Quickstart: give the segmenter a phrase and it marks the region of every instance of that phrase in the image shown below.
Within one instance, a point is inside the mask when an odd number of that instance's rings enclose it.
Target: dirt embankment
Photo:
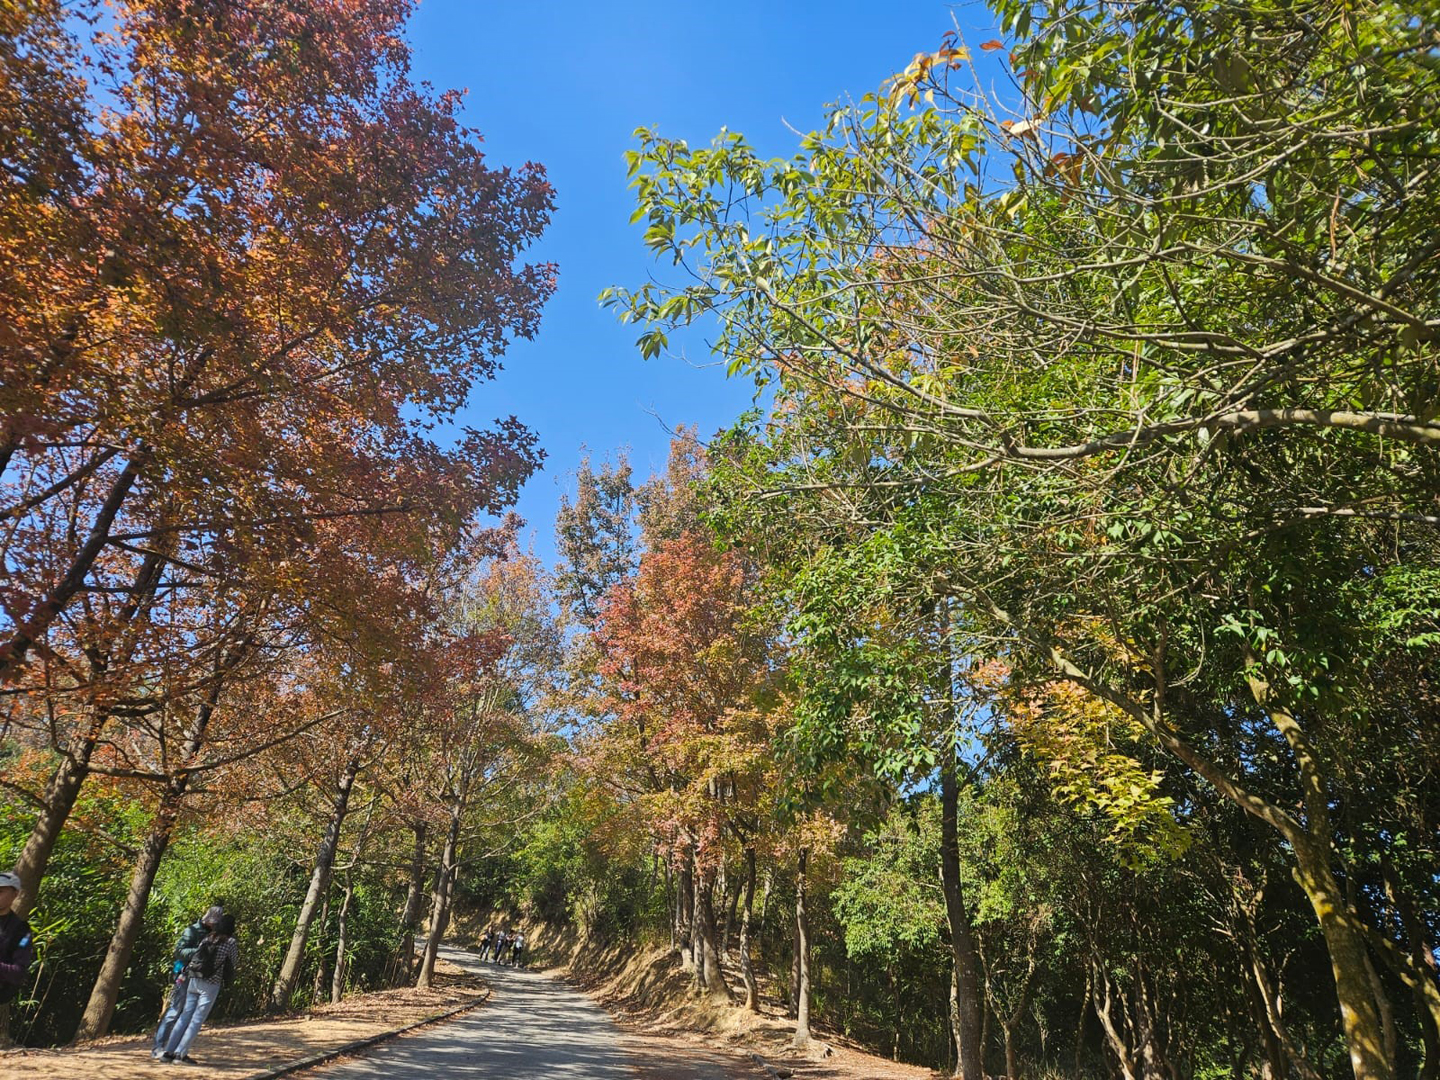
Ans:
[[[928,1069],[900,1064],[871,1054],[844,1038],[817,1028],[812,1029],[812,1045],[806,1052],[791,1048],[795,1026],[771,986],[761,985],[761,1011],[753,1014],[742,1007],[743,985],[734,957],[726,957],[723,966],[727,984],[741,995],[734,1001],[693,992],[690,972],[684,969],[678,956],[666,947],[606,944],[589,939],[571,927],[558,927],[530,919],[467,917],[456,931],[476,940],[487,925],[517,927],[525,932],[531,966],[546,969],[583,989],[607,1008],[637,1045],[654,1054],[657,1041],[669,1041],[689,1055],[700,1049],[737,1056],[750,1065],[756,1057],[775,1075],[818,1080],[935,1080],[940,1075]]]

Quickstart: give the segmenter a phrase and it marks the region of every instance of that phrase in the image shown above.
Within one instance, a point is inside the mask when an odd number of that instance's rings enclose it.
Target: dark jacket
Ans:
[[[35,949],[31,929],[27,921],[12,911],[0,916],[0,1005],[14,1000],[25,982],[27,971],[35,956]]]
[[[208,929],[198,920],[191,924],[182,932],[177,941],[172,957],[174,969],[177,973],[183,970],[200,945],[209,933]]]

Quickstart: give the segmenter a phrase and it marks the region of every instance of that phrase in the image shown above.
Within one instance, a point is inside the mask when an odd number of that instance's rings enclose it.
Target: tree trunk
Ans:
[[[330,996],[332,1004],[342,1001],[347,970],[348,920],[354,893],[353,879],[347,874],[345,891],[337,922],[337,940],[334,964],[334,972]]]
[[[984,1080],[980,986],[975,945],[961,886],[958,846],[958,783],[955,769],[954,750],[951,746],[947,751],[940,770],[942,809],[942,843],[940,872],[951,938],[952,961],[957,989],[955,1037],[959,1067],[956,1073],[965,1080]]]
[[[328,928],[329,909],[331,900],[331,892],[327,889],[323,895],[321,909],[318,917],[312,925],[313,933],[309,943],[311,952],[317,953],[316,967],[313,974],[310,1001],[312,1005],[319,1004],[323,999],[328,968],[325,956],[325,934]]]
[[[20,894],[13,906],[15,913],[23,915],[33,909],[55,845],[72,811],[82,786],[89,774],[91,757],[110,718],[109,707],[93,705],[86,730],[66,746],[64,756],[47,784],[42,811],[14,868],[22,883]],[[135,651],[135,617],[151,608],[165,564],[164,556],[156,551],[145,557],[132,584],[131,599],[121,608],[118,621],[125,631],[118,640],[111,655],[102,659],[91,659],[92,675],[97,681],[117,660],[128,665]]]
[[[1091,1006],[1091,986],[1092,972],[1088,963],[1085,972],[1085,986],[1076,1026],[1074,1046],[1073,1073],[1078,1077],[1081,1073],[1081,1066],[1084,1043],[1084,1034],[1087,1016]]]
[[[415,837],[415,846],[411,864],[410,881],[402,917],[402,932],[401,949],[402,971],[407,985],[413,973],[415,932],[418,922],[424,891],[426,841],[428,828],[426,821],[418,821],[412,826]]]
[[[756,872],[756,856],[754,846],[745,848],[745,874],[738,948],[741,973],[745,988],[744,1008],[753,1013],[758,1013],[758,987],[753,968],[750,944],[750,930],[752,919]]]
[[[693,970],[694,963],[693,940],[693,900],[694,882],[693,863],[687,851],[678,878],[678,928],[681,952],[682,966],[683,970]]]
[[[666,906],[669,925],[669,951],[677,956],[681,951],[680,925],[681,921],[681,903],[676,883],[676,877],[667,859],[665,869]]]
[[[189,772],[180,771],[170,779],[161,800],[151,832],[140,852],[119,920],[77,1031],[76,1041],[98,1038],[106,1034],[112,1019],[122,980],[129,963],[155,876],[179,815],[190,778]],[[206,698],[199,708],[180,758],[187,766],[195,761],[203,746],[207,729],[219,699],[223,682],[222,673],[236,654],[220,661]]]
[[[792,1046],[797,1049],[805,1049],[810,1043],[809,1017],[810,1011],[810,976],[808,923],[806,907],[808,848],[802,848],[799,853],[797,870],[795,919],[796,933],[796,949],[798,972],[796,1003],[796,1027]]]
[[[802,947],[799,926],[792,914],[791,925],[792,942],[790,978],[788,987],[787,1004],[787,1014],[789,1018],[794,1019],[798,1018],[798,1002],[800,990],[800,978],[801,956]]]
[[[1411,988],[1421,1030],[1424,1058],[1418,1080],[1440,1080],[1440,964],[1413,903],[1389,858],[1384,857],[1381,866],[1387,897],[1400,917],[1408,948],[1409,972],[1403,962],[1396,962],[1396,955],[1389,950],[1380,950],[1380,957],[1391,965],[1397,976]]]
[[[731,941],[734,928],[744,887],[743,879],[737,879],[733,891],[726,891],[726,913],[722,929],[719,938],[719,944],[722,955],[728,959],[731,955]]]
[[[416,984],[418,988],[427,988],[432,985],[434,969],[439,948],[448,925],[451,898],[456,871],[456,861],[463,806],[461,798],[457,797],[452,805],[450,823],[442,853],[441,864],[432,896],[431,918],[421,965]]]
[[[1136,1002],[1135,1006],[1136,1022],[1136,1048],[1142,1080],[1165,1080],[1166,1065],[1155,1024],[1154,1015],[1151,1008],[1142,965],[1137,959],[1134,968]]]
[[[713,870],[703,875],[705,880],[699,892],[699,914],[701,957],[701,985],[705,992],[729,1000],[731,995],[721,970],[714,905],[716,887]]]
[[[184,787],[183,783],[171,787],[163,798],[150,833],[140,851],[120,917],[75,1036],[76,1042],[100,1038],[108,1033],[123,979],[142,925],[144,911],[161,861],[170,839],[183,797]]]
[[[1295,844],[1294,851],[1298,866],[1297,880],[1311,902],[1329,953],[1354,1080],[1393,1080],[1391,1062],[1386,1058],[1381,1014],[1369,976],[1367,948],[1361,931],[1329,866],[1328,846]]]
[[[100,712],[92,721],[87,737],[93,732],[94,736],[82,739],[71,753],[64,757],[49,780],[44,797],[44,805],[15,866],[15,872],[23,882],[20,895],[14,907],[19,915],[34,909],[39,888],[55,845],[72,811],[84,781],[88,777],[90,759],[107,713]]]
[[[756,931],[756,940],[763,943],[764,939],[766,921],[768,916],[770,895],[772,889],[774,872],[772,867],[768,866],[762,882],[759,924]]]
[[[316,855],[306,896],[302,904],[289,947],[270,995],[269,1007],[273,1011],[283,1010],[288,1006],[302,967],[306,942],[322,897],[328,890],[337,848],[353,785],[362,765],[357,754],[349,759],[340,780],[331,818]]]
[[[692,989],[704,989],[704,957],[703,926],[701,893],[704,887],[704,875],[699,868],[697,859],[691,875],[690,926],[690,946],[692,981]]]
[[[1092,1003],[1108,1045],[1115,1057],[1125,1080],[1138,1080],[1137,1068],[1130,1048],[1122,1036],[1115,1021],[1113,1010],[1114,1001],[1113,986],[1108,974],[1092,956],[1090,962]]]
[[[1019,1072],[1013,1042],[1014,1031],[1012,1026],[1002,1022],[1006,1068],[1006,1075],[1009,1080],[1019,1080]]]

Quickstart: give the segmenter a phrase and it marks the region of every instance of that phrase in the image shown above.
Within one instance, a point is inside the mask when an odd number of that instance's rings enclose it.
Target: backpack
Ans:
[[[224,940],[213,934],[207,936],[192,956],[189,966],[190,972],[207,981],[215,981],[217,977],[218,952]],[[230,976],[229,958],[226,956],[223,981],[228,983]]]

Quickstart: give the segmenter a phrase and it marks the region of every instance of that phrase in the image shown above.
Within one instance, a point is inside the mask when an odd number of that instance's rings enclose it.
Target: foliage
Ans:
[[[726,439],[723,521],[778,556],[798,632],[813,633],[817,594],[835,590],[831,611],[917,612],[941,598],[957,605],[972,660],[1004,664],[1009,719],[1068,799],[1106,811],[1116,837],[1171,857],[1181,851],[1188,808],[1166,787],[1200,780],[1280,838],[1324,937],[1356,1077],[1392,1077],[1406,1054],[1388,1020],[1398,992],[1371,977],[1374,948],[1414,987],[1429,984],[1427,930],[1399,931],[1402,895],[1371,905],[1400,820],[1358,823],[1347,807],[1427,803],[1412,777],[1401,781],[1385,762],[1436,740],[1412,707],[1434,682],[1427,600],[1407,610],[1409,677],[1382,682],[1373,676],[1395,656],[1394,622],[1379,613],[1434,570],[1437,429],[1433,416],[1437,197],[1430,115],[1440,94],[1433,21],[1396,2],[1155,6],[1126,9],[1080,1],[1045,8],[997,2],[1016,93],[998,100],[968,83],[967,46],[951,35],[879,94],[834,110],[792,159],[762,161],[735,132],[699,149],[644,129],[630,162],[648,244],[687,276],[605,296],[644,327],[641,351],[659,351],[670,328],[717,316],[719,353],[774,401]],[[854,718],[886,691],[884,666],[862,659],[889,628],[863,618],[817,650],[860,665],[857,695],[824,712],[817,736],[840,754],[876,742]],[[1124,1072],[1149,1068],[1156,1035],[1110,1044]],[[1433,1040],[1438,1012],[1401,990],[1412,1039]],[[1433,912],[1433,885],[1412,880],[1413,903]]]

